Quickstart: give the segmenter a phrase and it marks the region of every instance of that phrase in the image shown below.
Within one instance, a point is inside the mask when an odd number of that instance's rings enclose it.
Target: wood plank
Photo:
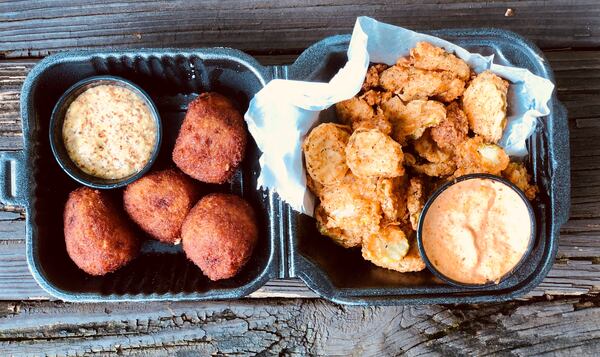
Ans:
[[[350,355],[373,356],[390,355],[427,356],[470,355],[594,355],[600,354],[600,308],[597,300],[570,298],[551,301],[540,299],[529,302],[516,302],[497,304],[453,306],[359,307],[335,305],[321,300],[247,300],[231,302],[215,302],[145,303],[142,314],[138,303],[102,304],[72,304],[49,302],[0,302],[0,348],[4,354],[13,356],[69,354],[136,355],[154,356],[175,355]]]
[[[300,50],[327,36],[350,32],[357,16],[371,16],[385,22],[421,30],[445,28],[480,27],[495,27],[513,30],[531,39],[543,48],[592,47],[600,44],[600,9],[595,0],[574,0],[567,3],[560,0],[538,1],[508,1],[466,2],[452,1],[382,0],[375,2],[348,0],[332,2],[324,0],[298,1],[291,0],[277,1],[216,1],[191,2],[187,1],[152,1],[118,0],[98,2],[91,0],[65,1],[37,1],[33,2],[9,0],[0,3],[0,57],[39,57],[58,51],[75,48],[115,47],[192,47],[227,46],[258,53],[287,53]],[[513,16],[504,15],[510,7]]]
[[[600,261],[595,257],[580,257],[585,254],[578,254],[577,248],[570,247],[570,250],[559,253],[562,257],[568,255],[572,249],[576,251],[574,255],[578,260],[563,259],[555,264],[544,281],[530,293],[522,298],[527,299],[538,296],[551,296],[596,294],[600,289]],[[39,287],[29,272],[26,261],[24,240],[11,240],[9,241],[0,241],[0,300],[52,300],[53,298]],[[252,298],[280,297],[293,298],[312,298],[319,297],[299,279],[276,279],[270,281],[264,286],[248,296]],[[594,241],[590,239],[584,242],[593,246],[594,251],[598,250],[598,238]]]

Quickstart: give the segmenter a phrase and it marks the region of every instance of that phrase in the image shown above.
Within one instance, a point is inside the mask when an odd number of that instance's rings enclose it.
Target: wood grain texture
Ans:
[[[35,354],[53,355],[58,354],[80,355],[96,353],[104,355],[186,356],[207,355],[345,355],[368,356],[405,355],[409,356],[502,355],[537,356],[546,354],[557,356],[600,354],[600,308],[597,300],[570,298],[551,301],[539,300],[528,302],[462,306],[356,307],[339,306],[320,300],[256,301],[189,303],[145,303],[141,312],[140,304],[68,304],[56,302],[0,302],[0,348],[5,355],[23,356]]]
[[[495,27],[513,30],[531,39],[543,48],[592,47],[600,44],[600,11],[595,0],[550,1],[455,1],[381,0],[368,2],[356,0],[344,0],[333,2],[324,0],[296,1],[290,0],[250,1],[147,1],[123,0],[98,2],[94,0],[64,1],[49,0],[39,1],[0,1],[0,57],[37,57],[65,49],[103,47],[192,47],[227,46],[258,53],[287,53],[304,48],[326,36],[350,32],[357,16],[366,15],[388,23],[421,30],[445,28],[478,27]],[[512,16],[504,16],[508,8],[512,9]]]
[[[596,294],[600,289],[600,158],[600,147],[596,144],[600,138],[600,73],[600,51],[552,51],[545,53],[555,71],[558,95],[569,111],[572,160],[572,197],[571,220],[563,227],[558,254],[559,260],[543,283],[526,297],[543,296]],[[0,262],[0,299],[25,299],[50,298],[37,285],[28,272],[25,262],[23,216],[18,212],[0,212],[0,240],[6,244],[0,244],[0,255],[4,254]],[[0,150],[17,150],[21,148],[21,126],[19,112],[19,95],[22,82],[37,60],[0,60]],[[252,297],[316,297],[300,280],[287,280],[274,280],[253,294]],[[266,64],[290,63],[295,56],[258,56],[259,61]],[[20,283],[18,290],[11,288],[17,278]]]

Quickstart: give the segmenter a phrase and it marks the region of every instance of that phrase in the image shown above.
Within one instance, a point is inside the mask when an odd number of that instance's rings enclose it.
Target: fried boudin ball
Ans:
[[[224,183],[232,177],[244,157],[247,135],[244,125],[244,121],[242,116],[230,100],[218,93],[203,93],[190,104],[176,141],[173,153],[173,161],[186,174],[198,180],[209,183]]]
[[[470,83],[463,96],[463,108],[469,122],[470,128],[477,134],[484,138],[487,142],[496,143],[501,139],[506,123],[508,82],[504,80],[495,74],[489,71],[485,71],[474,78]]]
[[[124,192],[124,207],[131,218],[146,232],[156,239],[166,243],[175,244],[180,242],[181,227],[186,216],[199,197],[199,191],[192,179],[175,170],[166,170],[151,173],[128,185]]]
[[[202,198],[192,209],[184,221],[182,228],[182,238],[183,248],[188,258],[201,269],[206,276],[213,281],[230,278],[236,275],[249,260],[256,244],[258,239],[258,230],[253,209],[246,201],[236,195],[217,193],[213,193]]]
[[[107,196],[106,192],[95,190],[86,187],[82,187],[71,192],[64,210],[64,231],[67,253],[78,267],[89,274],[99,276],[115,271],[130,262],[138,253],[140,244],[131,227],[122,214]]]

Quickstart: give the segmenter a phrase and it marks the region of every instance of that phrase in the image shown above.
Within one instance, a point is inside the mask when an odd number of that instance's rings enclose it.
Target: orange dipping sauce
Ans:
[[[423,249],[429,261],[438,272],[450,279],[462,284],[485,284],[491,282],[497,283],[507,274],[516,267],[527,252],[532,238],[532,219],[527,205],[523,198],[509,186],[499,181],[483,178],[471,178],[456,183],[448,187],[436,197],[423,217],[421,237]]]

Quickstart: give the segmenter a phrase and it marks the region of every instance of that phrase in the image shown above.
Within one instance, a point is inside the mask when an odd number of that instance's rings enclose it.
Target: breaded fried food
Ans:
[[[341,184],[330,186],[325,186],[321,198],[321,206],[323,210],[320,230],[326,235],[330,236],[339,244],[345,247],[351,247],[359,245],[363,237],[375,232],[379,229],[379,223],[381,219],[381,208],[376,198],[376,179],[366,179],[358,178],[350,173]],[[339,228],[343,233],[339,239],[326,232],[331,231],[337,234]]]
[[[502,176],[511,182],[525,193],[526,197],[530,200],[534,200],[538,192],[538,188],[535,184],[531,183],[531,175],[528,173],[524,163],[510,162],[506,168],[502,172]]]
[[[485,71],[474,78],[466,89],[462,100],[463,104],[463,108],[468,120],[471,130],[485,139],[486,142],[496,143],[501,139],[506,123],[508,82],[504,80],[495,74],[489,71]]]
[[[384,92],[372,89],[365,92],[361,95],[360,94],[359,98],[364,100],[368,105],[372,106],[379,105],[384,102],[388,100],[394,95],[392,92],[384,91]]]
[[[377,129],[369,130],[357,130],[351,135],[346,148],[346,162],[353,174],[359,177],[396,177],[404,174],[403,161],[403,154],[401,146],[391,138]]]
[[[324,185],[332,185],[340,182],[346,174],[348,167],[346,163],[346,148],[350,135],[350,129],[346,126],[330,123],[323,123],[313,129],[305,139],[302,147],[304,154],[307,171],[312,178],[317,182]]]
[[[422,179],[418,177],[414,177],[410,179],[408,188],[407,197],[407,208],[409,213],[409,217],[412,229],[416,231],[417,229],[419,218],[425,202],[424,183]]]
[[[318,197],[320,198],[321,197],[324,186],[320,183],[314,180],[310,175],[306,175],[306,184],[310,191]]]
[[[174,163],[186,174],[198,180],[209,183],[224,183],[232,177],[243,159],[247,140],[247,135],[242,116],[229,99],[219,93],[203,93],[190,104],[176,141],[172,156]]]
[[[165,243],[178,244],[181,236],[181,227],[185,218],[199,197],[199,191],[192,179],[178,171],[169,169],[148,174],[127,186],[123,194],[124,206],[126,211],[134,222],[138,224],[142,229],[154,238]]]
[[[456,170],[456,163],[452,160],[436,163],[427,162],[423,163],[415,163],[410,165],[417,173],[432,177],[444,177],[452,175]]]
[[[364,238],[361,250],[363,258],[378,266],[389,269],[399,271],[404,271],[399,264],[409,251],[409,242],[405,234],[398,225],[387,225],[378,232],[369,236]]]
[[[384,64],[375,64],[370,66],[369,67],[365,79],[362,86],[362,90],[366,92],[371,89],[379,86],[379,81],[380,73],[389,67]]]
[[[393,131],[391,136],[401,144],[405,145],[408,139],[418,139],[428,127],[438,126],[446,117],[446,110],[443,104],[439,102],[430,100],[414,100],[405,105],[399,97],[395,96],[383,104],[383,108],[384,114],[392,124]]]
[[[466,140],[469,129],[469,126],[467,118],[457,102],[451,102],[446,108],[446,118],[439,124],[431,128],[431,137],[441,149],[453,153],[460,143]]]
[[[362,234],[359,230],[358,234],[352,234],[352,232],[339,227],[327,214],[321,205],[316,207],[314,215],[317,223],[317,228],[321,234],[332,239],[337,244],[345,248],[350,248],[360,246],[362,243]]]
[[[140,243],[125,216],[109,198],[107,192],[82,187],[70,192],[64,211],[64,233],[67,252],[74,263],[81,269],[90,275],[99,276],[115,271],[128,263],[135,258],[139,251]]]
[[[355,122],[368,121],[372,119],[375,113],[372,107],[363,99],[357,97],[353,97],[349,99],[341,102],[336,103],[336,113],[338,118],[342,123],[352,127]]]
[[[407,218],[407,199],[406,199],[408,179],[406,175],[393,178],[380,178],[377,182],[377,198],[381,207],[385,221],[389,223],[397,223],[403,221]]]
[[[385,99],[391,97],[391,93],[387,94],[370,90],[360,97],[354,97],[345,101],[336,104],[336,109],[337,117],[345,124],[352,128],[352,130],[365,129],[372,129],[376,128],[387,134],[391,133],[392,126],[379,108],[376,112],[370,103],[375,103]]]
[[[186,218],[181,229],[183,249],[186,255],[210,280],[214,281],[231,278],[237,274],[249,260],[258,240],[258,230],[255,215],[252,208],[246,201],[239,197],[231,194],[214,193],[203,197],[192,209]]]
[[[466,62],[447,52],[443,49],[426,42],[418,42],[415,48],[411,49],[410,52],[411,63],[417,68],[426,70],[439,71],[449,71],[463,81],[467,81],[470,76],[470,69]]]
[[[380,77],[380,86],[386,90],[393,92],[399,95],[402,100],[409,101],[419,99],[426,99],[433,97],[444,102],[450,102],[462,95],[465,89],[465,82],[457,77],[452,72],[446,71],[431,71],[410,67],[396,65],[389,68],[382,73]]]
[[[377,108],[375,116],[368,120],[358,121],[352,123],[352,130],[354,131],[361,130],[365,130],[376,129],[389,136],[392,132],[392,125],[383,113],[383,111],[379,108]]]
[[[413,233],[408,237],[409,245],[409,249],[407,253],[395,266],[395,270],[401,272],[418,272],[424,270],[426,266],[420,255],[417,243]]]
[[[448,161],[451,159],[451,155],[447,152],[441,149],[432,138],[428,128],[421,137],[414,141],[413,145],[416,152],[423,158],[432,163],[439,163]]]
[[[499,145],[486,143],[481,137],[477,136],[466,140],[460,144],[456,152],[455,160],[457,165],[457,169],[454,174],[455,178],[466,174],[481,173],[487,173],[495,175],[500,175],[502,171],[506,168],[509,162],[509,157]]]

